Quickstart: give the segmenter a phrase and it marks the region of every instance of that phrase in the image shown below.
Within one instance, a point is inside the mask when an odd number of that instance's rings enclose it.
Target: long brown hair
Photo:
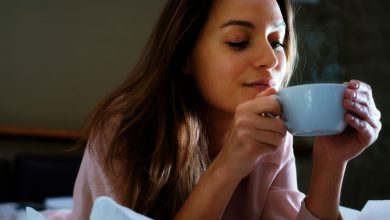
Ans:
[[[88,128],[89,134],[89,147],[91,151],[102,157],[104,162],[105,172],[114,174],[120,178],[120,189],[116,190],[121,198],[121,203],[136,211],[158,219],[171,219],[185,201],[209,163],[207,139],[207,127],[199,110],[201,99],[192,79],[182,71],[186,59],[192,50],[201,31],[207,19],[213,3],[211,0],[169,0],[163,11],[157,24],[138,63],[128,78],[120,87],[107,97],[97,109]],[[295,49],[291,6],[288,0],[284,1],[278,1],[287,25],[286,52],[289,63],[293,64]],[[119,174],[114,165],[119,162],[123,165]],[[288,81],[289,76],[284,80]]]

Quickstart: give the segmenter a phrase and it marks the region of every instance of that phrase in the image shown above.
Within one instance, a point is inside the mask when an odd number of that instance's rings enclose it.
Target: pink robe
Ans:
[[[297,185],[295,159],[292,147],[292,137],[289,133],[285,139],[284,143],[272,154],[263,157],[250,175],[243,179],[236,189],[225,210],[223,218],[227,220],[232,219],[250,220],[259,219],[271,220],[296,219],[310,220],[319,219],[314,216],[306,209],[304,201],[304,194],[298,191]],[[119,182],[108,177],[103,170],[101,163],[86,150],[83,159],[76,181],[73,195],[74,201],[73,210],[66,218],[70,220],[80,220],[89,219],[90,212],[94,201],[97,197],[105,195],[110,197],[118,201],[114,192],[115,184]]]

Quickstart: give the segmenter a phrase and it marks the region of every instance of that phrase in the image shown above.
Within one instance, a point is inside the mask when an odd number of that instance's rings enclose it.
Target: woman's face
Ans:
[[[286,57],[284,49],[285,24],[279,7],[276,0],[216,0],[206,23],[189,58],[189,62],[186,68],[188,73],[193,75],[199,90],[207,105],[215,110],[233,113],[240,103],[253,99],[260,92],[270,87],[279,88],[286,70]]]

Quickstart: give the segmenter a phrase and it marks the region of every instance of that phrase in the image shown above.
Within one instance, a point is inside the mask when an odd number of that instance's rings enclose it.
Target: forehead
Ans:
[[[279,23],[283,21],[283,17],[280,9],[278,3],[274,0],[215,0],[210,15],[209,19],[209,23],[213,23],[216,25],[231,19],[247,20],[253,23],[257,26],[265,25],[270,24]]]

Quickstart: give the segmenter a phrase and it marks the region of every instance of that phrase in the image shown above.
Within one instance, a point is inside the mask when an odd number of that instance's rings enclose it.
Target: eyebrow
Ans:
[[[228,26],[241,26],[246,27],[251,29],[255,29],[255,25],[252,23],[248,21],[242,20],[230,20],[222,24],[220,28],[224,28]],[[279,21],[281,22],[274,22],[274,23],[270,25],[274,28],[286,27],[286,25],[284,21]]]
[[[228,26],[241,26],[246,27],[251,29],[255,29],[255,26],[250,22],[242,20],[230,20],[221,25],[221,28],[224,28]]]

